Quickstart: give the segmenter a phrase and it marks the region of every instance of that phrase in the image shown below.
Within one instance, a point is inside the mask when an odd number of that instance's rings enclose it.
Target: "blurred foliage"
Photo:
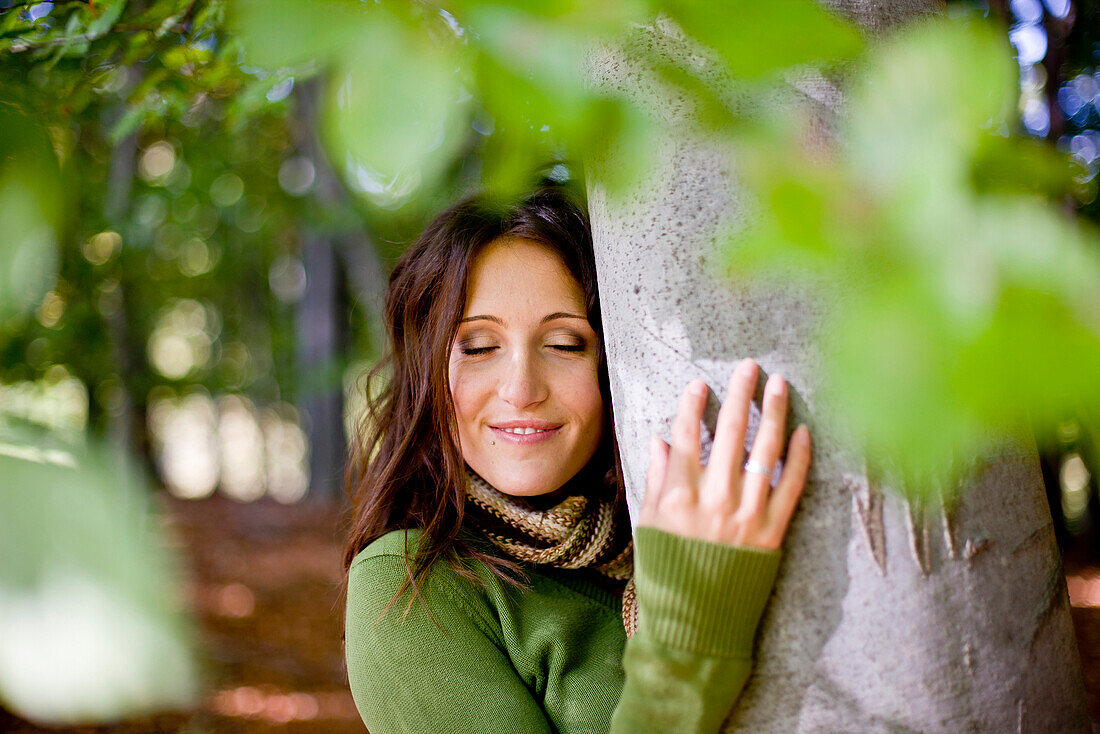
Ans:
[[[149,493],[139,476],[109,452],[58,446],[47,438],[16,437],[6,430],[0,460],[0,517],[4,517],[0,537],[0,605],[0,703],[26,717],[51,723],[115,721],[121,716],[190,705],[198,693],[188,631],[165,582],[176,570],[150,522]]]
[[[659,8],[687,34],[708,47],[750,101],[724,105],[697,71],[651,58],[652,65],[709,112],[702,121],[737,148],[737,167],[758,205],[753,225],[730,239],[728,266],[740,276],[772,272],[845,288],[827,331],[826,395],[877,471],[888,473],[908,492],[950,494],[974,457],[999,433],[1031,431],[1031,421],[1048,426],[1080,402],[1097,401],[1100,360],[1100,266],[1094,231],[1058,209],[1062,199],[1090,201],[1097,185],[1072,158],[1018,136],[1017,73],[1003,29],[965,12],[903,32],[864,56],[860,32],[807,0],[774,5],[666,3]],[[585,161],[616,153],[615,165],[602,167],[613,190],[642,181],[651,161],[634,153],[654,151],[658,134],[624,96],[585,84],[582,55],[589,44],[621,42],[625,22],[651,19],[658,7],[634,2],[607,3],[599,12],[570,7],[540,12],[509,5],[464,2],[435,13],[427,5],[378,5],[349,16],[347,3],[332,3],[340,36],[323,33],[282,40],[263,25],[264,6],[251,0],[237,0],[233,17],[246,52],[274,66],[320,60],[330,71],[330,147],[352,172],[366,168],[374,181],[407,181],[407,189],[433,190],[445,169],[439,160],[466,150],[470,121],[492,120],[492,143],[480,143],[485,183],[506,194],[522,183],[520,162],[571,155]],[[810,65],[830,73],[850,91],[850,105],[832,153],[806,149],[803,107],[776,105],[770,94]],[[388,63],[361,62],[363,47],[384,48]],[[406,126],[371,119],[372,93],[376,117],[394,108]],[[311,9],[287,7],[303,24],[321,22]]]
[[[383,268],[443,204],[474,188],[512,197],[536,169],[560,179],[579,177],[578,161],[615,160],[599,169],[613,193],[645,184],[662,131],[628,94],[586,82],[587,52],[594,44],[628,44],[638,24],[677,27],[707,48],[694,65],[674,63],[635,45],[662,80],[694,102],[699,128],[729,142],[755,208],[751,226],[728,239],[727,266],[740,276],[799,278],[831,294],[844,287],[828,328],[827,392],[836,413],[881,471],[898,472],[907,491],[950,491],[966,462],[998,430],[1023,430],[1027,417],[1053,422],[1078,403],[1097,405],[1100,317],[1096,234],[1067,210],[1096,200],[1095,185],[1077,159],[1019,135],[1016,77],[1004,33],[971,13],[914,28],[870,50],[857,29],[808,0],[767,3],[624,0],[540,3],[463,0],[445,3],[343,0],[111,0],[33,3],[0,0],[0,215],[9,235],[0,246],[0,384],[86,386],[63,393],[87,402],[88,434],[111,435],[148,463],[147,402],[233,393],[265,406],[333,387],[345,364],[299,367],[296,311],[307,281],[304,241],[372,240]],[[29,640],[84,612],[57,599],[86,599],[88,615],[72,621],[109,631],[112,619],[134,619],[133,649],[90,695],[53,696],[71,706],[44,710],[8,662],[21,650],[0,634],[0,692],[9,706],[41,718],[100,717],[183,700],[193,681],[178,625],[164,598],[165,567],[134,486],[82,436],[26,430],[25,422],[71,424],[28,414],[15,419],[0,405],[0,459],[11,480],[0,492],[0,551],[12,542],[0,580],[0,615],[43,610]],[[849,92],[850,108],[830,149],[807,149],[804,107],[776,103],[791,80],[812,66]],[[352,306],[347,363],[375,355],[361,292]],[[736,89],[715,89],[709,64],[717,63]],[[149,674],[150,654],[172,662]],[[69,682],[84,692],[78,666]],[[1081,69],[1098,61],[1070,56]]]
[[[318,70],[327,72],[326,141],[331,155],[352,185],[382,207],[424,201],[427,211],[438,204],[440,187],[447,188],[448,164],[463,156],[478,161],[480,186],[508,198],[529,184],[532,167],[555,162],[601,159],[611,152],[628,151],[603,175],[614,190],[647,176],[655,131],[648,116],[624,94],[590,85],[585,74],[586,52],[594,45],[622,41],[632,24],[652,22],[659,12],[678,21],[688,35],[711,42],[723,64],[738,77],[752,83],[771,78],[793,65],[830,65],[850,61],[863,47],[859,32],[808,0],[785,0],[778,6],[738,2],[724,4],[614,0],[597,5],[569,2],[533,6],[529,3],[458,0],[438,9],[426,3],[377,3],[366,6],[354,0],[328,0],[308,5],[286,1],[235,0],[230,3],[230,23],[240,39],[249,62],[297,73]],[[699,77],[667,66],[662,69],[671,83],[685,86],[698,95],[711,95]],[[723,102],[710,96],[703,100],[718,120],[730,120]]]
[[[1026,93],[1026,81],[1033,80],[1049,110],[1049,130],[1029,131],[1055,141],[1058,150],[1067,153],[1087,170],[1074,178],[1084,183],[1095,182],[1100,174],[1100,3],[1096,0],[1078,0],[1073,3],[1045,2],[1041,14],[1032,12],[1028,20],[1041,22],[1049,42],[1041,73],[1022,74]],[[1063,548],[1068,553],[1078,549],[1094,560],[1100,557],[1100,412],[1100,405],[1081,402],[1075,411],[1067,414],[1056,432],[1040,439],[1043,448],[1045,473],[1057,476],[1057,491],[1061,502],[1051,502],[1054,518],[1064,523]],[[1085,196],[1071,199],[1080,212],[1094,221],[1100,221],[1100,198],[1094,185],[1085,189]],[[1024,115],[1036,111],[1036,105],[1024,103]]]
[[[850,104],[834,154],[810,156],[799,142],[797,124],[784,123],[784,113],[760,126],[747,142],[742,173],[761,200],[751,229],[733,236],[728,247],[731,269],[806,274],[811,268],[813,281],[843,291],[828,325],[826,399],[863,445],[872,464],[913,493],[936,492],[951,495],[971,461],[1004,431],[1026,436],[1034,424],[1050,428],[1078,404],[1096,404],[1100,397],[1100,240],[1091,225],[1066,213],[1060,205],[1065,196],[1093,197],[1095,182],[1081,183],[1082,165],[1052,150],[1015,135],[1016,75],[1005,37],[982,22],[943,21],[908,28],[874,51],[853,79]]]
[[[0,72],[0,91],[9,116],[20,111],[36,120],[37,134],[51,139],[69,200],[59,250],[49,254],[61,264],[45,302],[32,319],[9,319],[0,324],[0,377],[6,381],[38,379],[54,364],[64,364],[92,389],[91,428],[104,432],[108,415],[125,397],[136,406],[158,385],[177,391],[199,386],[211,391],[240,390],[265,400],[277,399],[294,386],[293,297],[282,301],[267,284],[273,267],[297,252],[300,222],[316,217],[328,227],[349,216],[310,205],[279,186],[279,167],[296,153],[295,133],[287,112],[293,79],[241,70],[234,43],[218,43],[220,3],[67,3],[38,18],[37,6],[0,15],[0,45],[8,46]],[[188,370],[158,371],[146,348],[150,337],[175,302],[184,299],[203,306],[208,356],[200,349]],[[17,168],[20,182],[32,182],[50,167],[26,165],[10,157],[5,170]],[[62,210],[60,194],[38,198]]]
[[[288,160],[299,160],[302,135],[289,115],[293,78],[241,69],[236,44],[222,41],[222,5],[218,3],[120,1],[0,4],[0,214],[9,234],[0,246],[0,382],[9,386],[0,402],[0,460],[5,480],[0,487],[0,702],[40,722],[99,721],[190,703],[196,692],[195,668],[174,595],[176,578],[148,502],[148,488],[115,448],[99,448],[106,433],[141,457],[148,449],[144,408],[150,394],[240,391],[267,402],[293,396],[296,376],[293,310],[301,285],[293,276],[301,223],[316,219],[319,230],[353,226],[357,218],[348,211],[303,200],[309,188],[279,175]],[[88,408],[73,412],[73,401],[87,402]]]
[[[649,59],[654,66],[711,112],[704,120],[738,149],[737,168],[759,206],[753,226],[730,239],[728,265],[741,276],[770,271],[820,284],[843,283],[844,294],[827,328],[826,395],[877,471],[887,473],[907,492],[951,494],[970,463],[999,434],[1052,425],[1078,404],[1097,401],[1100,360],[1100,270],[1095,232],[1058,209],[1063,200],[1092,201],[1096,184],[1072,158],[1019,136],[1017,74],[1003,29],[966,12],[901,33],[864,56],[859,32],[812,3],[792,0],[781,7],[668,3],[660,8],[690,37],[705,44],[752,102],[724,106],[692,70]],[[399,16],[407,30],[389,32],[387,79],[364,84],[378,95],[395,86],[406,91],[383,98],[437,129],[436,138],[406,127],[401,158],[393,157],[397,136],[375,130],[365,109],[353,105],[349,72],[335,71],[329,82],[338,88],[328,113],[349,118],[331,140],[350,162],[432,186],[442,168],[435,159],[465,147],[446,142],[463,121],[484,112],[503,136],[485,148],[486,182],[507,193],[519,179],[505,162],[565,151],[584,161],[617,151],[616,165],[605,166],[611,189],[638,184],[651,162],[632,153],[656,149],[638,111],[621,96],[584,85],[584,44],[621,41],[623,21],[651,17],[657,7],[614,2],[579,26],[577,8],[542,14],[507,6],[460,2],[442,13],[453,33],[426,55],[417,44],[440,33],[436,15]],[[834,75],[850,90],[850,104],[832,154],[806,149],[803,107],[772,104],[768,93],[811,64]],[[289,65],[304,49],[279,56],[268,34],[255,31],[256,4],[237,1],[246,52]],[[352,46],[370,45],[370,34],[397,22],[376,6],[361,14],[362,42]],[[326,59],[338,70],[347,51],[333,44]]]
[[[0,108],[0,197],[0,218],[8,227],[7,235],[0,247],[0,273],[4,274],[0,289],[0,318],[17,316],[40,302],[55,274],[58,216],[62,207],[60,178],[57,164],[47,136],[33,121],[13,110]]]

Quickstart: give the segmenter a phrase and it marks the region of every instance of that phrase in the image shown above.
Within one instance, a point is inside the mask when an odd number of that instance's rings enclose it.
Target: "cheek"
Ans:
[[[464,429],[466,422],[476,417],[480,407],[484,402],[484,380],[479,380],[476,375],[471,374],[468,370],[452,368],[449,373],[450,393],[456,417],[460,430]]]
[[[587,365],[582,373],[575,375],[570,382],[567,394],[571,396],[572,410],[578,415],[583,417],[586,425],[598,434],[603,427],[604,413],[604,400],[599,387],[598,374],[595,365]]]

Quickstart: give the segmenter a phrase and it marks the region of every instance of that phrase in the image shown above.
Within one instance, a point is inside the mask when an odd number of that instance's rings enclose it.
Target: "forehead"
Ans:
[[[513,237],[493,240],[479,251],[469,269],[465,315],[503,309],[529,309],[546,311],[570,310],[585,314],[585,301],[583,291],[558,254],[551,249],[535,241]]]

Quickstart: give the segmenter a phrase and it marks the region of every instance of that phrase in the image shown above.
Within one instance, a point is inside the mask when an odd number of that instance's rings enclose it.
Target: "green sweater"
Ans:
[[[406,614],[411,591],[382,613],[407,576],[405,557],[406,531],[394,531],[376,540],[356,556],[349,571],[346,625],[346,654],[349,680],[356,705],[371,734],[394,732],[563,732],[717,732],[749,675],[754,632],[774,581],[780,553],[689,539],[644,526],[635,532],[635,572],[639,613],[637,633],[627,642],[620,618],[621,599],[577,573],[544,567],[529,568],[530,589],[515,589],[480,567],[477,572],[487,585],[480,587],[459,576],[447,563],[435,563],[421,593],[426,606],[416,599]],[[410,548],[420,531],[407,531]]]

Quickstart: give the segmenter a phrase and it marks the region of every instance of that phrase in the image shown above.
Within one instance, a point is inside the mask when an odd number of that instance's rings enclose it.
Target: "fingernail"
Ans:
[[[756,363],[750,358],[744,358],[739,364],[737,368],[737,372],[744,377],[750,377],[755,373]]]
[[[773,374],[768,380],[766,387],[766,390],[771,394],[778,396],[784,395],[785,387],[785,382],[780,374]]]
[[[693,380],[688,387],[690,393],[696,396],[705,396],[707,389],[706,383],[701,380]]]

